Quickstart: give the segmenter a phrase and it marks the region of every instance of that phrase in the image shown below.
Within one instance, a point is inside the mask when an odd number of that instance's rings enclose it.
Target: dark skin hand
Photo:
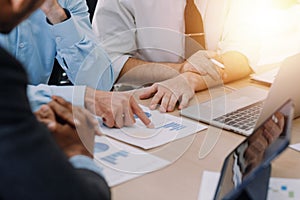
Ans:
[[[263,127],[257,130],[249,139],[249,143],[244,155],[247,163],[247,167],[246,172],[257,166],[257,163],[259,163],[263,157],[265,151],[272,142],[278,138],[283,131],[284,125],[284,116],[280,113],[278,112],[274,114],[272,118],[267,121],[263,126]]]
[[[95,134],[100,135],[100,133],[97,120],[85,109],[79,107],[73,106],[62,98],[54,96],[52,101],[47,104],[42,106],[35,114],[38,120],[47,126],[51,132],[55,140],[59,146],[69,158],[76,155],[85,155],[93,158],[94,138]]]

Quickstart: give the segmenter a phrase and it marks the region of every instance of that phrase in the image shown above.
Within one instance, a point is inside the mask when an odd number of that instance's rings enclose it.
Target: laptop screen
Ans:
[[[291,122],[293,118],[293,106],[291,101],[289,100],[280,108],[275,112],[259,127],[254,132],[254,133],[245,140],[232,151],[226,158],[224,162],[214,199],[235,199],[257,175],[261,171],[269,165],[271,161],[287,147],[289,143],[290,137]]]

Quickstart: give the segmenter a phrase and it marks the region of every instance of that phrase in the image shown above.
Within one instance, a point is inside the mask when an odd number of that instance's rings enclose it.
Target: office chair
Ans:
[[[72,85],[71,81],[68,78],[66,73],[62,68],[56,59],[55,60],[52,72],[50,78],[48,82],[49,85]],[[97,0],[86,0],[87,5],[89,9],[90,17],[90,22],[92,22],[92,20],[97,2]]]

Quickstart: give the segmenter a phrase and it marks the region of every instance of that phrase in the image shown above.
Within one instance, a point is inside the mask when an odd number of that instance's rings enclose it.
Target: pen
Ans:
[[[225,66],[223,64],[216,60],[212,58],[210,58],[211,62],[213,63],[220,68],[225,69]]]
[[[193,33],[189,34],[185,34],[185,36],[189,37],[198,36],[202,36],[206,34],[203,33]]]

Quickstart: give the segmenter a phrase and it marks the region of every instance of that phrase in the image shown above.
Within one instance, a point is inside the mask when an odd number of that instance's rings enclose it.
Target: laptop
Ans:
[[[259,126],[266,118],[271,113],[279,107],[284,102],[291,97],[295,105],[295,117],[300,116],[300,91],[297,85],[299,81],[300,67],[300,53],[284,60],[281,65],[278,73],[269,91],[254,86],[250,86],[236,90],[230,93],[221,95],[208,101],[198,104],[193,105],[181,110],[181,115],[197,120],[244,135],[249,136],[257,126]]]
[[[268,187],[271,169],[271,161],[288,147],[291,135],[291,130],[294,108],[291,100],[288,100],[278,109],[269,115],[266,121],[265,121],[256,129],[252,135],[248,137],[229,154],[224,161],[215,194],[214,200],[223,200],[228,199],[232,200],[237,199],[250,199],[252,200],[267,199]]]

